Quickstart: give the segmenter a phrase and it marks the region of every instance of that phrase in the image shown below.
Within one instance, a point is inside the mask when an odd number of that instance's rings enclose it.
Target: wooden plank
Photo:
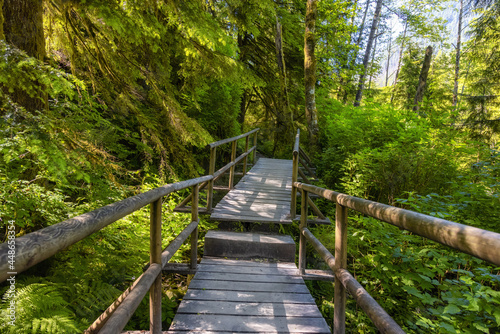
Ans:
[[[287,211],[290,207],[289,205],[270,203],[265,204],[261,203],[254,203],[254,204],[238,206],[226,204],[222,204],[217,208],[216,212],[222,213],[223,211],[230,212],[241,212],[247,215],[252,215],[256,214],[258,215],[262,212],[272,214],[273,218],[277,212],[280,217],[282,211]]]
[[[251,282],[246,282],[243,284],[240,282],[226,281],[199,280],[195,279],[189,284],[189,289],[232,291],[255,292],[272,292],[295,293],[300,293],[304,294],[309,292],[304,283],[283,283]]]
[[[286,317],[247,316],[215,315],[197,315],[196,317],[186,314],[178,314],[171,326],[171,330],[178,330],[191,331],[195,330],[228,331],[236,333],[253,331],[258,332],[276,332],[299,333],[330,333],[326,321],[322,318],[308,318]]]
[[[213,216],[220,216],[218,217],[229,216],[233,217],[236,219],[240,219],[240,221],[255,219],[270,219],[276,221],[286,220],[288,215],[278,211],[258,211],[238,210],[234,210],[218,209],[214,211]]]
[[[286,303],[305,304],[305,303],[314,304],[315,302],[310,294],[292,293],[262,292],[229,291],[215,290],[193,290],[189,289],[184,297],[184,300],[198,300],[221,301],[250,302]]]
[[[202,260],[201,264],[214,265],[239,266],[243,266],[247,267],[251,266],[269,268],[276,268],[297,269],[296,265],[294,263],[286,262],[272,262],[265,260],[257,260],[259,259],[251,260],[243,260],[223,259],[215,257],[208,257],[204,256]]]
[[[312,304],[271,303],[258,303],[256,302],[250,303],[219,301],[211,301],[185,300],[179,307],[176,314],[194,314],[198,315],[202,314],[223,315],[267,316],[282,317],[300,317],[323,318],[316,305]]]
[[[254,203],[256,202],[241,203],[234,201],[230,203],[226,201],[222,202],[223,203],[219,203],[219,208],[224,209],[236,209],[257,210],[273,210],[282,209],[288,207],[289,209],[289,204],[285,202],[279,202],[275,203],[274,201],[264,202]]]
[[[238,217],[233,215],[221,214],[215,214],[215,213],[211,215],[210,219],[213,220],[218,220],[234,222],[240,222],[271,223],[288,224],[292,224],[292,220],[287,218],[280,219],[260,217],[250,217],[246,216]]]
[[[303,284],[303,280],[300,276],[284,275],[261,275],[241,274],[227,273],[207,272],[203,272],[203,274],[196,277],[196,279],[201,281],[204,280],[230,281],[239,282],[267,282],[286,283],[290,283]]]
[[[245,200],[243,199],[239,200],[235,200],[232,198],[227,198],[220,201],[219,204],[240,205],[242,206],[247,205],[263,203],[269,203],[289,205],[290,201],[290,199],[283,199],[279,198],[270,200],[268,199],[263,199]]]
[[[210,272],[229,273],[244,274],[267,275],[298,275],[298,271],[296,267],[292,269],[293,268],[281,268],[265,267],[261,266],[257,267],[253,266],[228,266],[216,264],[207,264],[203,262],[198,265],[197,270],[197,275],[201,272]]]
[[[283,201],[287,198],[290,203],[290,192],[286,192],[272,191],[266,193],[264,192],[259,192],[255,190],[251,191],[247,190],[243,191],[239,190],[236,190],[231,194],[222,199],[221,201],[230,200],[239,201],[237,202],[243,201],[250,202],[258,200],[265,200],[269,201],[270,200]]]
[[[227,194],[224,198],[226,199],[229,198],[234,198],[239,197],[237,198],[252,200],[250,199],[277,198],[284,197],[288,196],[288,193],[284,191],[278,191],[260,192],[255,190],[239,189],[235,189]]]

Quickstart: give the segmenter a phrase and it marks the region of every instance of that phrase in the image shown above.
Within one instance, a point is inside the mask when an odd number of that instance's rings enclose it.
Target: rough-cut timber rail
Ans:
[[[168,333],[204,332],[219,333],[331,333],[326,323],[309,292],[294,263],[283,262],[279,263],[250,261],[246,260],[232,260],[221,258],[208,258],[204,257],[178,310]]]
[[[288,224],[292,222],[290,215],[290,210],[292,183],[292,161],[288,160],[260,158],[255,165],[225,197],[216,205],[210,218],[213,220],[224,221],[256,222]]]

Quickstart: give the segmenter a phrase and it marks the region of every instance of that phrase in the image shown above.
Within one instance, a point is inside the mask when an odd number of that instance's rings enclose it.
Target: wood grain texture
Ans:
[[[203,258],[196,274],[190,284],[188,291],[180,305],[168,333],[184,332],[223,333],[331,333],[327,325],[305,285],[294,263],[290,263],[228,259],[220,258]]]
[[[282,223],[287,224],[292,223],[290,216],[290,203],[292,187],[292,160],[274,159],[261,158],[253,167],[215,207],[211,216],[211,220],[226,221],[255,222],[270,223]]]

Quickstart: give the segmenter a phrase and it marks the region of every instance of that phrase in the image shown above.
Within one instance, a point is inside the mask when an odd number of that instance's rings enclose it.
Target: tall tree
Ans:
[[[3,27],[4,23],[3,10],[3,6],[4,0],[0,0],[0,40],[4,40],[4,32]]]
[[[380,16],[381,8],[382,8],[383,0],[377,0],[377,3],[371,28],[370,33],[363,60],[363,73],[360,75],[358,87],[355,100],[354,102],[354,106],[359,106],[362,98],[362,93],[363,93],[365,77],[367,72],[369,60],[371,52],[372,45],[375,37],[375,33],[377,29]]]
[[[43,29],[43,4],[42,0],[3,0],[3,21],[3,32],[6,42],[24,51],[30,56],[38,59],[43,60],[46,54],[45,47],[45,41]],[[17,90],[12,94],[13,101],[18,103],[30,111],[45,109],[47,108],[47,96],[29,96],[34,93]],[[0,31],[0,38],[2,34]]]
[[[459,12],[458,23],[457,42],[456,46],[455,69],[454,82],[453,99],[452,104],[454,107],[457,105],[458,97],[458,84],[460,65],[461,40],[462,27],[463,5],[463,0],[459,0]]]
[[[309,136],[311,148],[314,150],[317,144],[319,131],[318,120],[315,97],[316,75],[316,60],[314,52],[315,48],[315,28],[317,12],[317,0],[307,0],[305,23],[305,35],[304,58],[304,70],[305,92],[305,105]]]
[[[371,89],[371,86],[373,75],[376,70],[374,72],[373,68],[375,63],[375,56],[377,48],[377,44],[380,34],[376,34],[375,38],[375,42],[373,48],[372,54],[371,56],[371,60],[369,64],[370,70],[369,82],[368,89]],[[377,30],[378,32],[378,27]]]
[[[357,39],[356,44],[358,46],[358,48],[361,43],[362,37],[364,31],[365,21],[366,23],[366,18],[369,8],[371,1],[372,0],[367,0],[366,2],[366,6],[364,12],[363,17],[359,30],[359,34]]]
[[[389,73],[390,61],[392,54],[391,55],[392,39],[392,31],[391,29],[389,37],[388,50],[386,68],[386,72],[385,85],[387,88],[388,84],[389,78]]]
[[[414,101],[413,111],[418,111],[420,107],[419,104],[423,99],[423,97],[425,90],[432,57],[433,49],[431,46],[428,46],[426,50],[424,59],[421,71],[419,76],[419,80],[415,96]]]
[[[391,97],[391,103],[392,105],[393,101],[395,94],[395,90],[398,79],[401,66],[401,62],[403,57],[404,45],[408,28],[408,18],[406,15],[405,20],[405,24],[403,34],[402,36],[398,62],[398,64],[395,75],[392,92]]]

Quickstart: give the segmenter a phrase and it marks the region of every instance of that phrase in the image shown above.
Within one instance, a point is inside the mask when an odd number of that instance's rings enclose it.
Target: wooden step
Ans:
[[[243,259],[262,258],[273,259],[281,261],[291,262],[295,262],[295,256],[296,246],[291,236],[286,235],[251,233],[230,232],[210,230],[205,237],[205,247],[204,256],[222,257]]]

